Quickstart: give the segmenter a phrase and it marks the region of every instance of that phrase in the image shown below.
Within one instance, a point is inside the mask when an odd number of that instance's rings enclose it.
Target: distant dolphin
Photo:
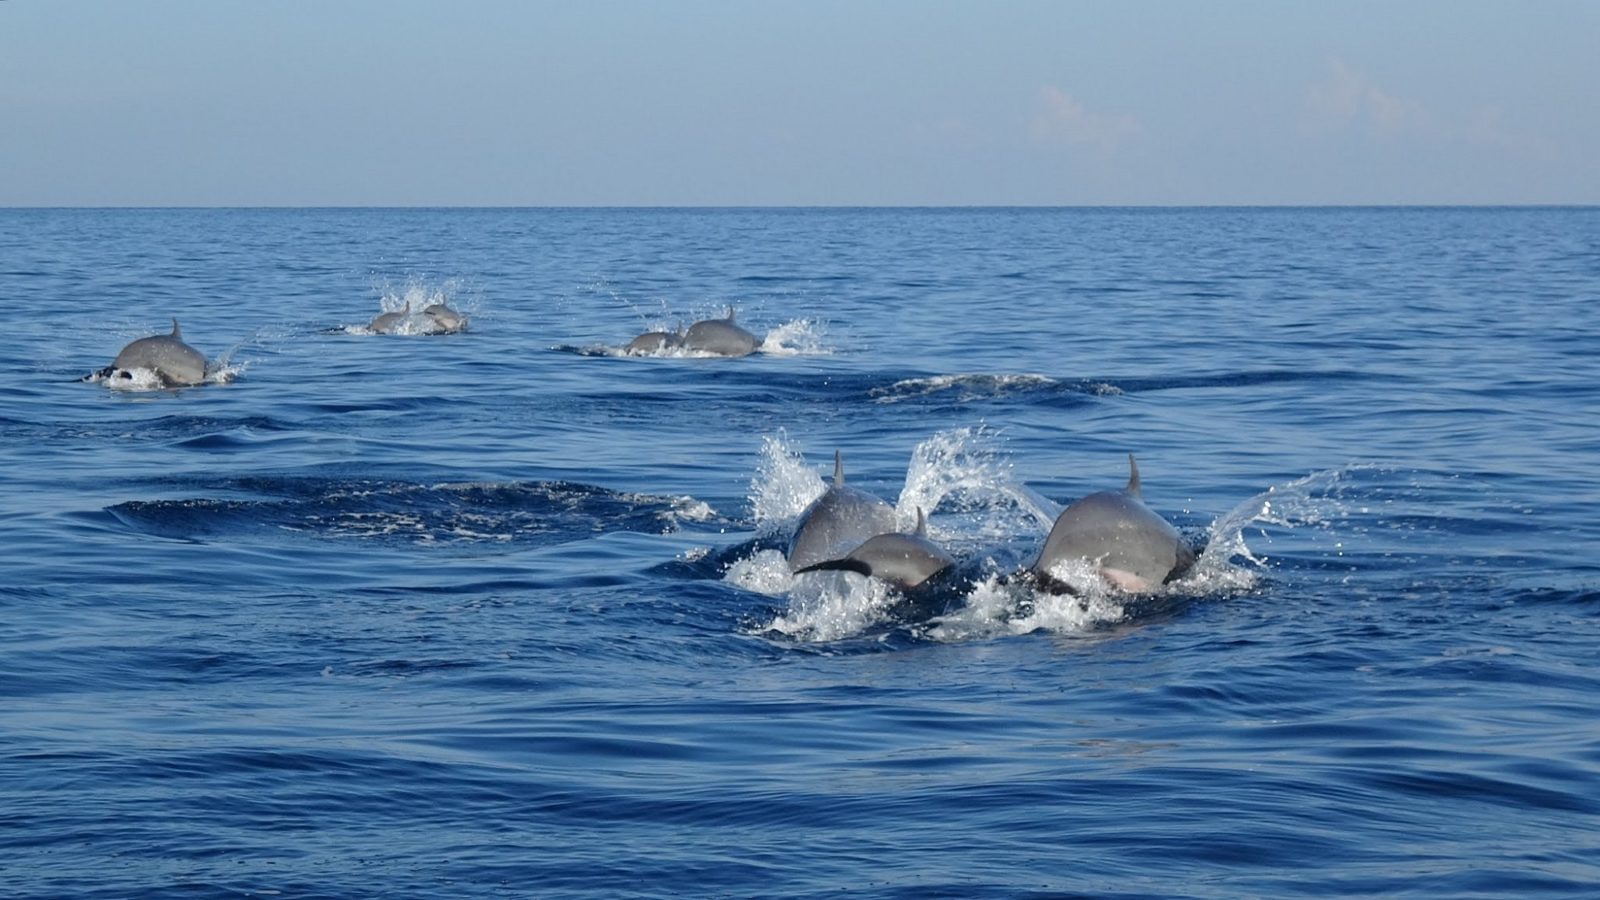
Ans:
[[[468,320],[465,316],[443,303],[433,303],[423,309],[423,313],[430,321],[429,333],[458,333],[466,329]]]
[[[821,570],[845,570],[880,579],[907,589],[914,588],[954,564],[955,559],[927,537],[926,520],[923,510],[918,507],[916,528],[912,534],[893,532],[873,536],[841,558],[809,565],[795,570],[795,574]]]
[[[865,491],[845,485],[841,454],[836,451],[833,484],[804,510],[788,548],[787,559],[792,570],[797,571],[806,567],[838,558],[872,538],[895,531],[894,509],[886,501]]]
[[[85,377],[84,381],[99,381],[113,377],[132,378],[131,370],[140,369],[153,372],[164,386],[171,387],[198,385],[206,379],[207,363],[205,356],[183,341],[178,321],[174,317],[172,332],[166,335],[154,335],[138,339],[125,346],[111,365]]]
[[[755,352],[760,342],[755,336],[735,323],[735,311],[730,307],[725,318],[699,321],[690,326],[683,336],[682,345],[687,350],[732,357],[741,357]]]
[[[372,332],[382,334],[395,334],[411,314],[411,304],[408,299],[403,309],[384,312],[375,317],[368,326]]]
[[[624,352],[630,355],[649,355],[683,347],[684,334],[681,326],[676,332],[654,331],[645,333],[635,338],[624,348]]]
[[[1133,456],[1129,454],[1130,478],[1124,490],[1097,492],[1072,503],[1059,515],[1032,570],[1042,585],[1053,588],[1063,587],[1049,572],[1060,561],[1080,558],[1095,564],[1104,580],[1126,591],[1143,593],[1182,574],[1195,562],[1196,554],[1175,528],[1142,502],[1139,471]]]
[[[402,309],[384,312],[375,317],[367,327],[371,332],[381,334],[424,334],[428,335],[458,333],[466,329],[468,322],[467,317],[443,303],[430,303],[419,312],[414,312],[412,302],[408,300]]]

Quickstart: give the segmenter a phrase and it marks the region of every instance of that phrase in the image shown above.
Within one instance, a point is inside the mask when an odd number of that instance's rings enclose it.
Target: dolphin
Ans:
[[[624,352],[630,355],[648,355],[679,348],[683,346],[684,335],[681,325],[676,332],[654,331],[645,333],[635,338],[624,348]]]
[[[85,377],[84,381],[98,381],[119,375],[124,378],[133,378],[129,370],[142,369],[154,372],[164,386],[173,387],[198,385],[206,379],[207,363],[205,356],[183,341],[178,321],[174,318],[171,334],[149,336],[135,340],[124,347],[111,365]]]
[[[429,333],[458,333],[465,330],[467,325],[467,317],[443,303],[434,303],[427,306],[422,311],[429,320]]]
[[[1050,575],[1050,570],[1062,560],[1085,559],[1095,564],[1105,581],[1128,592],[1146,592],[1185,573],[1197,556],[1175,528],[1142,502],[1139,470],[1133,456],[1129,454],[1130,478],[1124,490],[1096,492],[1071,503],[1058,517],[1032,570],[1041,585],[1053,590],[1066,587]]]
[[[725,318],[699,321],[690,326],[683,336],[682,345],[687,350],[732,357],[741,357],[755,352],[760,342],[755,336],[735,323],[735,311],[730,307]]]
[[[802,513],[786,554],[791,570],[797,571],[806,567],[838,558],[873,537],[895,531],[894,508],[881,498],[845,484],[841,454],[836,451],[833,484]]]
[[[372,332],[382,334],[392,334],[397,332],[404,322],[411,314],[411,304],[409,299],[402,310],[397,310],[381,313],[372,320],[368,327]]]
[[[918,506],[916,529],[910,534],[895,532],[880,534],[870,538],[841,558],[813,564],[797,569],[794,574],[822,570],[843,570],[881,579],[905,589],[912,589],[954,564],[955,559],[927,537],[926,519],[922,509]]]

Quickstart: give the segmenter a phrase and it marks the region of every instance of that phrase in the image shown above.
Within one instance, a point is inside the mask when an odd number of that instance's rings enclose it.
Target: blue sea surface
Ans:
[[[0,889],[6,897],[1526,897],[1600,894],[1600,208],[1142,209],[0,209],[0,293],[7,305],[0,382]],[[1146,501],[1204,550],[1195,570],[1152,596],[1043,594],[1019,579],[1063,504],[1125,483],[1136,455]],[[838,450],[850,484],[882,495],[962,560],[963,579],[923,607],[853,573],[790,574],[781,549],[800,512],[831,477]],[[78,381],[174,318],[217,370],[213,383],[171,391]],[[738,359],[620,352],[636,334],[722,315],[731,306],[763,351]],[[445,302],[471,317],[464,334],[374,335],[367,322],[407,303]]]

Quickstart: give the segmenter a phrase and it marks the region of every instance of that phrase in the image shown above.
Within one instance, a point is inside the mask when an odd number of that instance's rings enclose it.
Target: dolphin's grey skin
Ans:
[[[424,334],[428,335],[458,333],[466,329],[468,321],[466,317],[443,303],[432,303],[422,309],[420,314],[414,313],[412,303],[408,300],[402,309],[382,313],[373,319],[368,327],[370,331],[380,334]]]
[[[430,321],[429,333],[458,333],[466,329],[468,320],[465,316],[443,303],[434,303],[424,308],[423,313]]]
[[[683,336],[682,347],[687,350],[732,357],[741,357],[755,352],[760,342],[755,336],[735,323],[735,312],[731,307],[726,318],[699,321],[690,326]]]
[[[1196,554],[1175,528],[1142,502],[1139,471],[1133,456],[1129,454],[1130,478],[1124,490],[1093,493],[1071,504],[1059,515],[1032,570],[1039,582],[1049,588],[1065,587],[1050,576],[1050,569],[1063,560],[1083,559],[1098,565],[1101,576],[1112,585],[1131,592],[1145,592],[1184,573],[1194,562]]]
[[[842,558],[818,563],[797,569],[794,574],[822,570],[847,570],[886,581],[905,589],[912,589],[955,563],[954,558],[928,538],[924,513],[919,506],[916,530],[911,534],[894,532],[876,535],[858,546]]]
[[[125,346],[111,365],[83,379],[98,381],[113,377],[132,378],[131,370],[140,369],[154,372],[164,386],[173,387],[198,385],[206,379],[207,363],[205,356],[183,341],[179,324],[174,317],[172,332],[166,335],[154,335],[138,339]]]
[[[411,314],[411,305],[408,300],[403,309],[381,313],[372,320],[368,327],[372,332],[382,334],[392,334],[397,332],[402,325]]]
[[[847,486],[844,482],[841,454],[836,451],[833,484],[803,512],[788,549],[787,559],[792,570],[797,571],[806,567],[841,557],[869,539],[895,530],[894,510],[887,502],[865,491]]]
[[[679,332],[654,331],[643,334],[635,338],[624,348],[624,352],[630,355],[649,355],[680,348],[683,344],[683,333],[680,326]]]

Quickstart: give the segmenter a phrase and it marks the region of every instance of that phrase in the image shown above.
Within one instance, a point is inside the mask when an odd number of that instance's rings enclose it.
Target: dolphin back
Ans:
[[[111,370],[124,370],[143,369],[155,372],[165,384],[176,386],[187,386],[201,383],[206,377],[207,361],[201,353],[181,340],[178,324],[175,319],[173,333],[166,335],[155,335],[135,340],[124,347],[111,366]]]
[[[643,334],[635,338],[624,348],[624,352],[631,354],[644,354],[657,353],[678,348],[682,343],[682,339],[678,334],[661,331],[656,331]]]
[[[443,303],[433,303],[424,308],[423,313],[430,321],[430,330],[446,333],[457,333],[466,329],[468,319],[462,314]]]
[[[796,570],[845,556],[848,552],[874,536],[894,531],[895,517],[893,508],[884,500],[864,491],[841,484],[830,488],[804,511],[789,546],[787,556],[792,569]]]
[[[1194,562],[1195,554],[1175,528],[1148,507],[1136,496],[1126,491],[1109,491],[1090,495],[1068,506],[1058,517],[1033,568],[1036,574],[1046,576],[1055,565],[1065,560],[1082,559],[1096,564],[1122,586],[1143,589],[1153,588],[1181,574]]]
[[[830,569],[851,571],[890,582],[904,588],[913,588],[955,563],[953,557],[921,534],[885,533],[870,538],[840,559],[824,561],[798,569],[796,573]]]
[[[744,356],[755,352],[760,343],[752,333],[737,325],[730,310],[728,318],[699,321],[690,326],[683,336],[683,347],[688,350],[727,356]]]

